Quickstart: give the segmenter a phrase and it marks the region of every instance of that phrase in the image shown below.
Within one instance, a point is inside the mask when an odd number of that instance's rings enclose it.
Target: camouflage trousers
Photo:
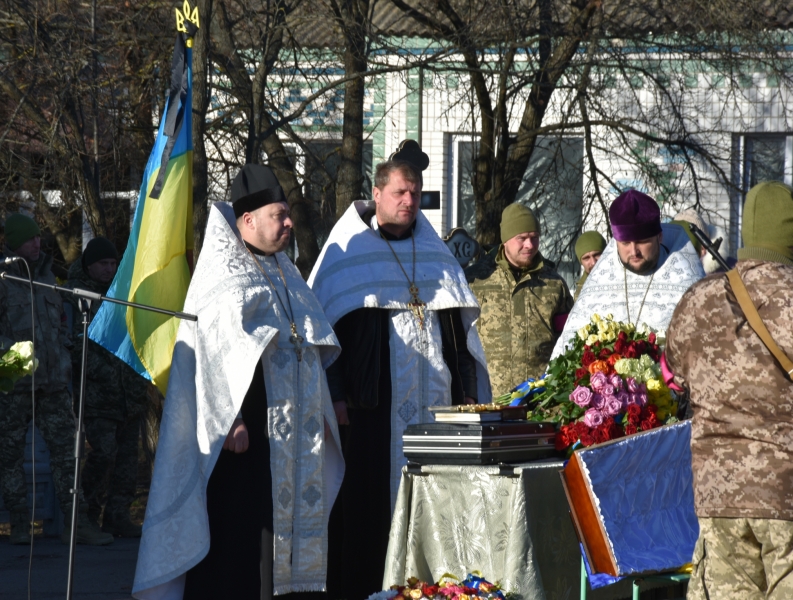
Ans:
[[[71,514],[72,496],[69,492],[73,485],[74,467],[74,436],[76,423],[72,407],[72,398],[66,389],[53,393],[36,392],[36,425],[43,437],[49,450],[51,471],[57,498],[65,515]],[[31,393],[10,393],[0,395],[0,463],[3,500],[7,508],[27,505],[27,487],[23,467],[27,429],[32,417]]]
[[[90,517],[97,522],[105,504],[104,523],[129,520],[129,510],[136,492],[138,457],[138,445],[140,434],[140,415],[123,422],[105,418],[85,417],[86,438],[91,447],[84,466],[82,481]]]
[[[694,570],[688,587],[687,600],[790,600],[793,596],[793,521],[765,519],[729,518],[699,518],[700,532],[695,548],[693,560]]]

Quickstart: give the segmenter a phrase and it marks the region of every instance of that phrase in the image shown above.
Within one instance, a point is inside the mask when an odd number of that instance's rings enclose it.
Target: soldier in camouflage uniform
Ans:
[[[584,272],[576,283],[574,295],[574,300],[577,300],[579,295],[588,276],[598,261],[606,247],[607,243],[601,234],[595,231],[589,231],[582,234],[577,240],[575,246],[575,253],[584,270]]]
[[[666,380],[681,389],[689,390],[693,412],[691,445],[694,477],[695,505],[701,531],[694,552],[694,569],[687,598],[716,600],[793,599],[793,383],[748,323],[724,274],[714,274],[693,285],[683,296],[670,323],[664,360]],[[744,248],[739,249],[736,268],[773,339],[789,357],[793,357],[793,189],[779,182],[765,182],[756,186],[747,194],[742,225]]]
[[[68,522],[61,540],[68,542],[69,525],[72,509],[72,495],[70,491],[73,484],[75,420],[68,385],[71,374],[71,363],[67,347],[68,341],[61,298],[57,292],[36,286],[34,290],[35,304],[35,355],[39,362],[35,375],[36,424],[47,443],[55,492]],[[0,394],[0,465],[2,469],[3,499],[11,514],[11,544],[25,544],[30,542],[29,516],[27,504],[27,489],[23,467],[26,431],[32,416],[31,390],[33,377],[19,379],[10,394]],[[22,258],[28,263],[34,280],[54,285],[55,279],[51,271],[52,258],[40,251],[40,231],[34,220],[21,214],[13,214],[6,219],[4,258]],[[30,290],[26,285],[11,280],[0,280],[0,345],[7,349],[16,342],[32,340]],[[81,503],[77,531],[77,542],[99,546],[112,543],[113,538],[92,527],[87,517],[86,506]],[[10,274],[27,278],[27,271],[21,261],[14,261],[6,268]]]
[[[91,449],[86,459],[82,480],[91,520],[98,524],[104,503],[103,531],[125,537],[141,537],[141,528],[130,520],[130,507],[135,498],[141,417],[147,397],[146,380],[118,358],[94,342],[89,340],[87,360],[84,418],[86,437]],[[116,272],[118,261],[116,249],[107,238],[97,237],[89,242],[81,258],[71,265],[66,287],[84,289],[105,295]],[[71,355],[75,374],[80,373],[82,320],[76,296],[67,296],[66,311],[75,345]],[[94,302],[90,308],[95,315],[101,303]],[[79,385],[79,377],[75,376],[75,386]]]
[[[564,323],[564,319],[573,305],[573,299],[565,282],[553,269],[547,266],[539,250],[540,228],[538,221],[527,207],[516,203],[507,207],[502,214],[501,229],[502,243],[496,252],[486,256],[466,270],[466,276],[481,307],[481,313],[477,326],[485,351],[494,394],[504,393],[528,378],[542,376]]]

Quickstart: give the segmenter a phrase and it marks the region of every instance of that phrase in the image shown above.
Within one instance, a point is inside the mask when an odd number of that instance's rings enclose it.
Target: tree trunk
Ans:
[[[197,260],[202,246],[209,211],[208,200],[208,171],[207,156],[205,144],[206,118],[210,94],[208,73],[210,48],[210,24],[212,16],[212,0],[198,0],[198,6],[200,21],[203,25],[198,31],[193,43],[193,88],[192,111],[193,171],[193,213],[192,217],[194,240],[193,260]]]
[[[364,178],[363,169],[363,122],[365,86],[365,80],[363,76],[345,82],[345,92],[343,118],[341,156],[341,160],[338,171],[335,194],[337,219],[341,217],[353,201],[361,198]],[[367,64],[366,57],[358,54],[360,50],[355,50],[348,44],[345,54],[345,70],[346,74],[366,72]]]

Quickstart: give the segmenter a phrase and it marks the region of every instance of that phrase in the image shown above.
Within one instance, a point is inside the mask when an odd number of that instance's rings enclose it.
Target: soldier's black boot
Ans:
[[[87,505],[81,504],[79,508],[77,525],[76,530],[76,543],[79,544],[101,546],[112,544],[114,540],[113,536],[107,533],[102,532],[98,526],[90,521],[87,510]],[[61,535],[61,542],[68,545],[70,541],[71,521],[71,512],[69,512],[64,519],[64,529]]]
[[[105,513],[102,530],[105,532],[115,536],[129,538],[137,538],[141,537],[142,531],[142,527],[132,522],[129,516],[112,515],[105,511]]]

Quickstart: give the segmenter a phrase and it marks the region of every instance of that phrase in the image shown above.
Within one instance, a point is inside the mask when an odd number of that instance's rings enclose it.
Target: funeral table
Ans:
[[[395,583],[404,584],[407,578],[413,576],[433,583],[447,572],[462,578],[475,569],[491,581],[499,581],[505,590],[517,593],[525,600],[570,600],[579,597],[581,581],[581,555],[559,474],[563,464],[560,460],[546,460],[510,466],[433,466],[411,467],[403,470],[391,528],[384,580],[384,589]],[[623,580],[616,584],[589,592],[587,599],[602,600],[631,597],[631,580]]]

